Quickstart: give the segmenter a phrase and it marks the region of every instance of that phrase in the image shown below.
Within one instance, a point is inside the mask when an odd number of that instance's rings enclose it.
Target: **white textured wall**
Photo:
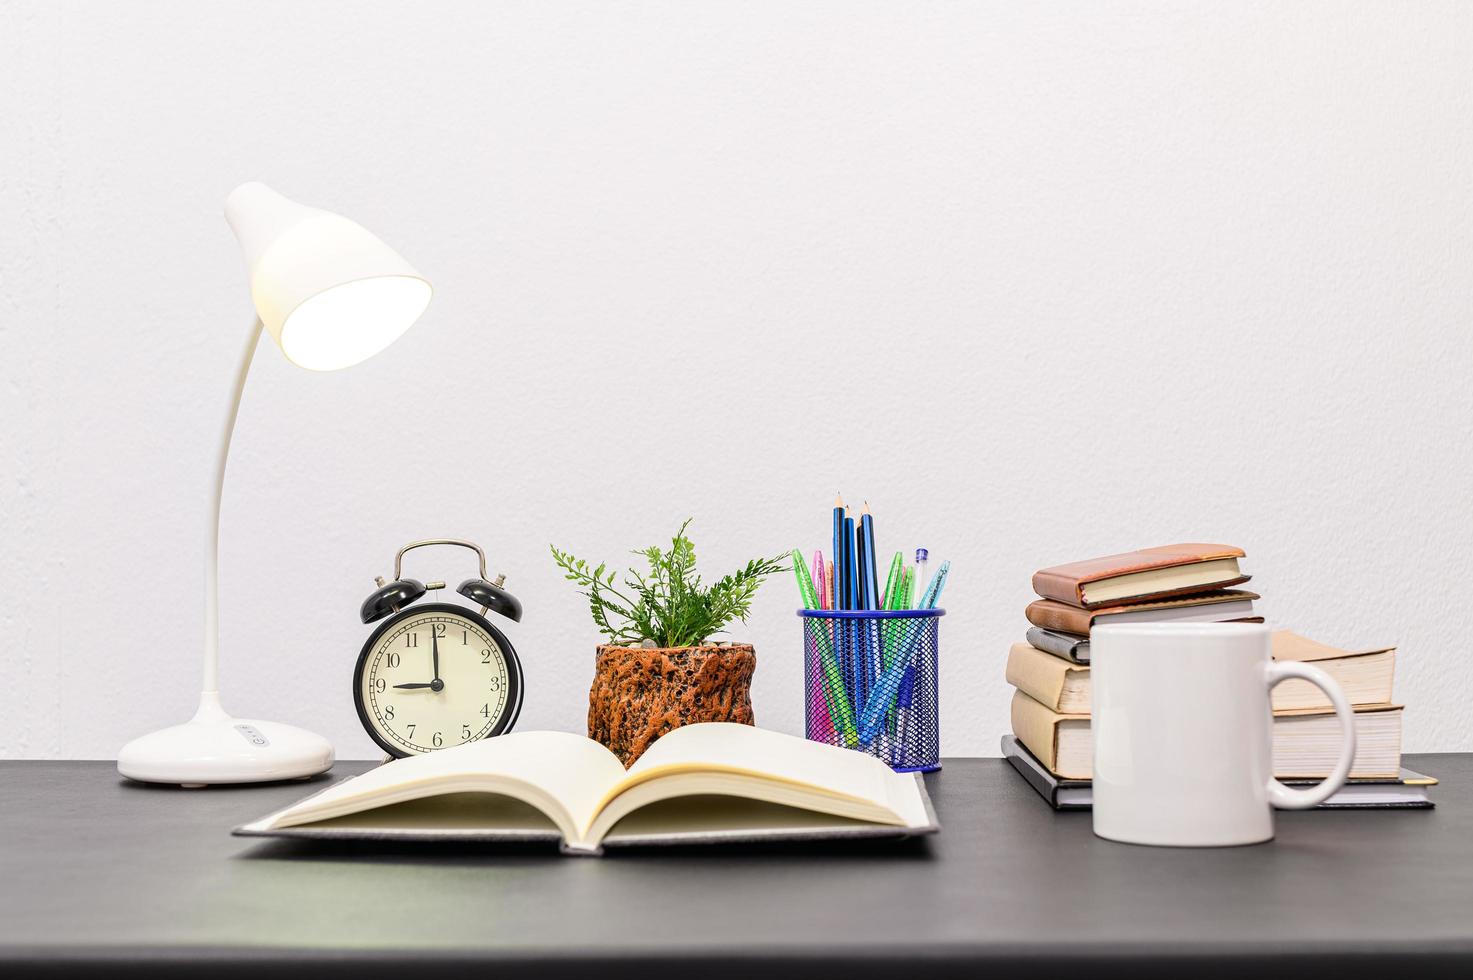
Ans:
[[[439,290],[426,318],[387,355],[337,375],[309,375],[265,347],[250,381],[227,491],[223,553],[223,676],[228,707],[323,730],[346,758],[371,754],[350,705],[348,673],[365,634],[355,610],[402,542],[426,535],[468,535],[485,545],[528,611],[512,634],[531,677],[523,727],[580,727],[595,637],[582,604],[547,559],[550,540],[597,559],[665,538],[686,515],[712,575],[756,553],[825,545],[834,489],[874,505],[884,549],[923,543],[954,563],[943,633],[944,751],[991,755],[1006,724],[1005,649],[1022,635],[1030,572],[1042,564],[1185,538],[1241,543],[1271,621],[1334,643],[1398,640],[1408,750],[1473,750],[1469,653],[1473,384],[1473,6],[1452,4],[298,4],[54,4],[9,1],[0,6],[0,569],[0,756],[110,757],[127,737],[188,716],[197,686],[202,539],[215,434],[251,307],[220,201],[245,178],[359,219],[410,257]],[[768,586],[744,635],[758,644],[757,719],[788,731],[800,727],[799,639],[790,580]],[[452,553],[414,563],[424,578],[466,575],[465,561]]]

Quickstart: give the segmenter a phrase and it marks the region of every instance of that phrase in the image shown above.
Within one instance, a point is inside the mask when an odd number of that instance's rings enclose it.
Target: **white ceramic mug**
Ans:
[[[1091,632],[1093,775],[1093,829],[1098,836],[1123,842],[1167,846],[1229,846],[1263,842],[1273,838],[1272,808],[1304,809],[1322,802],[1343,785],[1355,756],[1353,713],[1337,683],[1321,670],[1305,663],[1271,661],[1269,629],[1260,623],[1155,623],[1102,626]],[[1290,789],[1273,778],[1270,688],[1288,678],[1303,678],[1326,692],[1338,716],[1343,739],[1338,762],[1331,776],[1310,789]]]

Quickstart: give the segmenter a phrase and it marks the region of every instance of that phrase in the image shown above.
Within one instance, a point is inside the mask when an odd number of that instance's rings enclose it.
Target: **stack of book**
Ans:
[[[1028,642],[1036,648],[1082,665],[1089,662],[1089,634],[1094,626],[1112,623],[1149,622],[1263,622],[1252,606],[1258,594],[1228,587],[1248,582],[1250,576],[1243,573],[1238,561],[1245,556],[1240,548],[1216,544],[1180,544],[1145,549],[1052,567],[1035,572],[1031,584],[1040,598],[1027,606]]]
[[[1003,736],[1003,755],[1057,809],[1089,806],[1092,751],[1090,733],[1089,632],[1107,622],[1216,621],[1263,622],[1253,611],[1254,593],[1227,588],[1249,580],[1239,566],[1242,550],[1222,545],[1189,544],[1155,548],[1045,569],[1032,578],[1039,600],[1028,606],[1028,642],[1012,645],[1007,664],[1007,681],[1015,687],[1011,708],[1012,734]],[[1285,630],[1271,634],[1274,659],[1310,661],[1336,679],[1356,711],[1357,750],[1348,785],[1325,802],[1324,807],[1431,807],[1426,790],[1435,780],[1401,768],[1401,706],[1392,703],[1395,648],[1381,647],[1352,651],[1335,649]],[[1274,774],[1290,783],[1322,780],[1333,769],[1339,749],[1339,727],[1329,700],[1314,685],[1296,678],[1277,685],[1272,691]],[[1205,765],[1214,747],[1201,746]]]

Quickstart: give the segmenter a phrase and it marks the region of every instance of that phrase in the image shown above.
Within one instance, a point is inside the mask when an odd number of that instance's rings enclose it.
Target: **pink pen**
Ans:
[[[822,741],[832,742],[837,735],[833,727],[821,681],[822,669],[818,664],[819,654],[814,644],[811,661],[813,668],[809,681],[809,697],[811,708],[810,729],[819,732]],[[821,549],[814,552],[813,562],[816,578],[815,586],[819,599],[820,609],[829,609],[831,600],[828,573],[830,566],[825,562]],[[830,620],[821,620],[815,626],[831,634],[832,625]]]
[[[829,608],[828,602],[829,596],[827,573],[827,567],[821,550],[814,552],[813,563],[814,573],[816,577],[815,586],[820,602],[820,610]]]

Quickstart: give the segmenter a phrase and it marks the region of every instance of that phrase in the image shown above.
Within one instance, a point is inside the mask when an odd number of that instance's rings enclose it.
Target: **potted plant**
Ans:
[[[610,641],[598,646],[589,707],[589,737],[609,747],[628,767],[662,734],[684,725],[713,720],[753,724],[749,685],[755,668],[755,649],[749,644],[711,642],[734,620],[745,622],[754,594],[765,577],[786,569],[782,558],[756,559],[707,588],[695,570],[695,548],[687,533],[689,518],[675,535],[668,550],[655,546],[631,553],[644,557],[647,571],[627,570],[620,585],[605,562],[590,570],[588,563],[552,545],[551,554],[568,579],[583,587],[596,627]]]

